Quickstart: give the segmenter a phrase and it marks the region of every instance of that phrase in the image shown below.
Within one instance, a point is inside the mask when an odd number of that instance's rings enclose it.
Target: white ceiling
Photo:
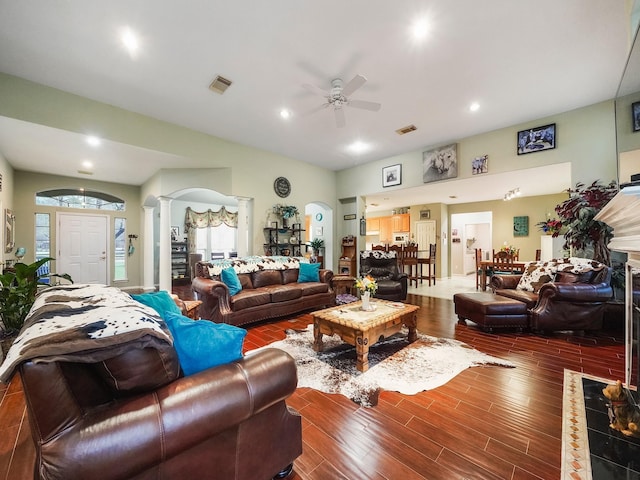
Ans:
[[[0,71],[213,135],[337,170],[540,118],[614,98],[625,65],[629,38],[623,0],[537,0],[536,2],[507,0],[202,2],[193,0],[0,0]],[[16,169],[83,177],[81,162],[88,154],[82,136],[0,117],[0,150]],[[140,185],[158,169],[177,165],[175,156],[106,141],[102,150],[89,153],[97,159],[92,179]],[[303,87],[305,83],[329,90],[333,77],[347,81],[360,73],[369,80],[350,97],[382,103],[379,113],[346,107],[346,127],[337,129],[332,112],[326,109],[310,113],[324,101]],[[139,53],[132,57],[120,47],[118,33],[127,26],[141,36]],[[394,204],[426,203],[441,187],[429,183],[417,196],[425,201],[395,198],[411,192],[394,190]],[[488,189],[481,176],[464,182],[445,182],[452,189],[480,194]],[[234,81],[224,96],[212,92],[207,87],[217,74]],[[428,33],[422,43],[411,38],[410,27],[418,18],[428,22]],[[354,154],[346,148],[357,139],[371,146],[366,153]],[[413,123],[419,130],[401,137],[394,130]],[[189,158],[180,159],[181,167],[203,167]],[[287,122],[277,114],[284,107],[294,114]],[[480,103],[478,112],[469,112],[470,102]],[[534,175],[525,175],[520,186]]]

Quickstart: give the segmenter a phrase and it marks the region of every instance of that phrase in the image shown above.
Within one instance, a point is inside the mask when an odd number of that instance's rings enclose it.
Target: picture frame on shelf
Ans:
[[[632,121],[633,131],[635,132],[640,131],[640,101],[632,103],[631,109],[632,115]]]
[[[402,174],[402,165],[400,164],[384,167],[382,170],[382,186],[387,187],[401,185],[402,181],[401,172]]]
[[[520,155],[548,150],[556,148],[556,123],[546,125],[532,128],[520,131],[517,132],[517,154]]]

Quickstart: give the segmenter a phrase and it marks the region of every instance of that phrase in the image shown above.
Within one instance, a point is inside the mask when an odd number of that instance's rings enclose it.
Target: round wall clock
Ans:
[[[291,191],[291,187],[290,183],[287,178],[283,177],[278,177],[274,182],[274,190],[276,194],[280,197],[284,198],[288,196]]]
[[[315,218],[316,218],[317,221],[322,221],[323,217],[323,214],[321,213],[317,213]]]

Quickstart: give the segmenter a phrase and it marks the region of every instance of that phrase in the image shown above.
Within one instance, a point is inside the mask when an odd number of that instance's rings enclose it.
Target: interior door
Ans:
[[[416,222],[416,240],[419,252],[418,254],[419,258],[427,258],[429,255],[429,245],[436,243],[436,220],[427,220],[425,221],[420,221]]]
[[[57,268],[57,273],[68,273],[75,283],[108,284],[107,268],[108,262],[108,217],[101,215],[93,215],[58,213],[57,243],[58,247],[58,253],[56,258]]]

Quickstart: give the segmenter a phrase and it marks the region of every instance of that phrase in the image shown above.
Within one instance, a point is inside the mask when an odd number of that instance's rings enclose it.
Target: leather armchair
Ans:
[[[266,349],[232,363],[212,368],[187,377],[179,377],[179,366],[172,345],[163,351],[147,348],[132,349],[107,361],[93,364],[59,361],[47,363],[25,362],[20,368],[37,456],[34,471],[34,479],[156,479],[211,478],[264,480],[274,476],[291,464],[302,451],[301,418],[286,407],[285,400],[296,390],[297,378],[295,363],[289,355],[277,349]],[[141,381],[115,386],[107,379],[113,371]],[[148,388],[151,382],[162,385]]]
[[[360,275],[363,276],[369,275],[375,279],[378,287],[375,297],[387,300],[396,301],[405,301],[407,296],[408,282],[408,277],[406,273],[400,271],[398,264],[398,259],[395,251],[386,252],[375,250],[365,250],[360,253]]]

